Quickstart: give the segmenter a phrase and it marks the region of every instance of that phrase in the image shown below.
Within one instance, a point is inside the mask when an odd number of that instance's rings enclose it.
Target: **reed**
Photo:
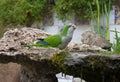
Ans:
[[[120,32],[119,32],[115,29],[116,30],[112,30],[110,31],[115,33],[115,43],[112,44],[113,53],[118,54],[120,54],[120,36],[119,38],[118,33],[120,33]]]
[[[100,27],[100,5],[98,0],[96,0],[97,12],[97,30],[98,34],[101,34]]]
[[[109,37],[110,33],[109,28],[109,22],[110,12],[111,4],[111,0],[107,1],[109,2],[105,1],[96,0],[95,2],[96,4],[96,11],[93,10],[93,6],[89,3],[90,10],[91,14],[91,20],[94,20],[94,23],[96,23],[91,25],[95,28],[97,28],[97,30],[95,30],[96,32],[102,36],[107,40],[109,41]],[[100,19],[102,15],[105,15],[106,19],[106,22],[103,18],[101,22]],[[102,30],[101,29],[101,25],[103,27],[104,31]],[[99,23],[102,22],[102,24]]]
[[[108,40],[109,40],[110,31],[109,30],[109,23],[110,11],[111,4],[111,0],[109,0],[108,4],[109,3],[108,7],[105,1],[104,3],[104,7],[106,19],[106,23],[105,28],[106,26],[105,33],[105,39]]]

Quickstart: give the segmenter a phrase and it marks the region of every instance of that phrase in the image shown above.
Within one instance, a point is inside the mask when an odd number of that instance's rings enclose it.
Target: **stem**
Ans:
[[[111,0],[109,0],[109,3],[108,8],[107,10],[107,6],[104,2],[105,6],[104,5],[105,9],[106,19],[106,35],[105,33],[106,37],[105,35],[106,40],[109,40],[109,33],[110,35],[109,26],[109,21],[110,9]]]
[[[100,5],[98,0],[96,0],[97,8],[97,22],[98,34],[101,34],[100,29]]]
[[[104,2],[102,0],[102,15],[104,15],[105,14],[104,9]],[[104,23],[105,25],[104,20],[104,19],[103,17],[102,22],[103,26],[105,26]]]
[[[91,21],[94,21],[95,18],[94,13],[92,9],[92,7],[89,1],[90,13],[91,17]],[[91,24],[93,32],[94,30],[94,26],[95,26],[92,22]]]

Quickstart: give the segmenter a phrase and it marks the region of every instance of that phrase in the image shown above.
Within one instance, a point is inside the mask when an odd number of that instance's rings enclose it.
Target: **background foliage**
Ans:
[[[9,26],[17,25],[18,24],[25,25],[29,26],[34,20],[38,20],[42,19],[42,13],[46,5],[46,0],[0,0],[0,25]]]
[[[55,8],[55,10],[59,18],[64,19],[71,17],[69,16],[72,15],[73,11],[76,15],[77,14],[78,17],[81,18],[91,19],[93,16],[97,16],[97,5],[96,0],[55,0],[55,5],[56,3]],[[109,0],[98,0],[100,5],[100,7],[102,7],[103,7],[103,3],[105,3],[108,8],[109,4]],[[102,8],[100,9],[100,13],[104,12],[102,10]],[[115,0],[111,0],[111,1],[113,4]],[[92,12],[93,12],[91,16],[91,10],[92,8]],[[91,5],[91,9],[90,7]]]
[[[1,25],[5,27],[8,26],[15,26],[19,24],[19,25],[23,25],[30,26],[33,22],[37,20],[41,21],[43,18],[43,16],[48,15],[45,12],[46,9],[50,9],[50,11],[55,12],[57,13],[57,17],[63,20],[65,20],[69,18],[70,18],[71,15],[75,14],[80,18],[90,19],[93,16],[95,16],[97,11],[96,2],[96,0],[0,0],[0,27]],[[105,2],[107,6],[109,0],[99,0],[100,4],[101,4],[100,7],[101,7],[103,2]],[[91,17],[91,11],[90,5],[91,5],[93,13]],[[47,8],[51,6],[48,5],[52,5],[52,7],[51,8]],[[112,2],[115,0],[111,0]]]

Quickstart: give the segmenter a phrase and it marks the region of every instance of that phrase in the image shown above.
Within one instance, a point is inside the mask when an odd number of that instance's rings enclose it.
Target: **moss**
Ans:
[[[51,57],[52,62],[58,66],[58,70],[63,71],[61,70],[65,70],[65,63],[64,65],[65,58],[68,54],[68,52],[62,52],[58,54],[54,54],[52,58]]]
[[[111,51],[100,51],[99,54],[101,54],[103,56],[108,56],[113,55],[113,52]]]

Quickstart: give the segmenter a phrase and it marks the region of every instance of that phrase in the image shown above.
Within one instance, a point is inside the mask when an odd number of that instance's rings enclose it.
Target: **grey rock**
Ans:
[[[94,45],[100,47],[104,49],[109,49],[111,46],[110,42],[108,41],[104,38],[92,31],[86,31],[84,32],[83,32],[81,40],[83,44]]]
[[[3,51],[1,50],[6,51],[10,49],[14,49],[15,47],[15,50],[18,50],[22,48],[24,46],[21,46],[21,44],[25,44],[29,43],[29,44],[34,42],[37,41],[38,38],[43,38],[49,35],[49,34],[46,33],[41,30],[37,29],[29,28],[24,27],[26,28],[18,28],[12,29],[4,33],[4,35],[0,41],[0,46],[1,44],[0,49],[0,51]]]

